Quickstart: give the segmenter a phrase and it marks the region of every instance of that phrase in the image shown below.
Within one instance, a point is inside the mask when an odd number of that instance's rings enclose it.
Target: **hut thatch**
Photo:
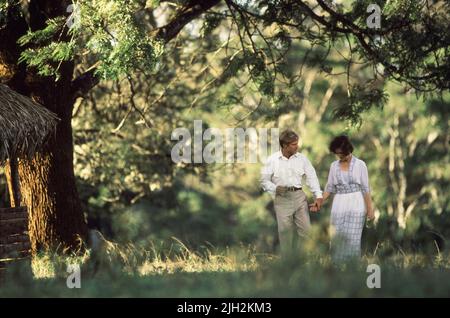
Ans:
[[[41,148],[51,132],[53,132],[59,119],[56,115],[44,107],[27,97],[16,92],[5,85],[0,83],[0,163],[4,163],[7,158],[14,157],[26,157],[31,158],[33,154]]]
[[[30,240],[27,232],[28,226],[28,208],[25,206],[21,206],[21,197],[18,167],[18,158],[31,158],[44,144],[49,136],[55,129],[59,119],[56,115],[31,99],[16,92],[7,86],[0,83],[0,164],[5,163],[8,158],[11,180],[7,185],[10,189],[11,201],[11,208],[0,208],[0,258],[22,257],[30,255]],[[5,264],[4,261],[0,261],[0,269]]]

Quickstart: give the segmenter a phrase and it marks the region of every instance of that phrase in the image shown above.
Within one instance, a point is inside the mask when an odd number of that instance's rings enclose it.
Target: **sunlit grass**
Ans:
[[[256,253],[253,247],[246,247],[228,248],[221,250],[206,249],[201,252],[191,250],[184,245],[181,241],[177,240],[176,247],[171,246],[168,250],[162,251],[157,249],[154,245],[147,249],[135,246],[131,244],[120,246],[116,244],[108,247],[106,253],[101,257],[106,257],[109,261],[114,262],[113,266],[120,266],[124,274],[137,274],[141,276],[170,274],[183,272],[190,273],[213,272],[247,272],[256,271],[260,265],[275,260],[279,257],[273,254]],[[36,279],[45,278],[51,278],[56,276],[58,269],[62,270],[70,264],[78,264],[82,265],[89,261],[91,251],[86,251],[83,255],[79,256],[58,255],[49,253],[45,254],[40,254],[33,258],[32,263],[33,274]]]
[[[28,277],[19,270],[12,270],[10,276],[0,287],[0,297],[18,296],[35,297],[49,296],[72,297],[247,297],[378,297],[405,296],[420,297],[435,296],[447,296],[450,291],[450,259],[447,254],[427,255],[397,253],[382,259],[376,255],[365,255],[357,262],[338,265],[332,263],[328,253],[307,251],[314,246],[305,245],[307,250],[282,258],[275,254],[259,253],[255,247],[242,245],[223,249],[211,247],[196,250],[190,249],[177,239],[169,245],[150,244],[146,246],[139,246],[131,244],[121,245],[109,242],[100,253],[93,253],[90,249],[81,255],[63,255],[55,253],[38,254],[32,261],[33,277]],[[66,285],[68,264],[80,264],[81,270],[82,289],[69,289]],[[379,264],[381,269],[381,289],[371,289],[367,287],[366,280],[369,275],[366,270],[368,264]]]

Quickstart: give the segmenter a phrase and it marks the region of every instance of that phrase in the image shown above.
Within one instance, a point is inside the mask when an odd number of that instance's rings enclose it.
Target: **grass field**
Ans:
[[[399,253],[383,259],[365,256],[358,262],[337,266],[332,264],[329,257],[325,254],[304,253],[281,259],[278,255],[258,253],[253,247],[245,246],[219,250],[211,247],[195,251],[190,250],[179,241],[167,248],[151,246],[147,248],[109,243],[101,254],[91,255],[89,251],[80,256],[75,256],[56,254],[40,254],[32,260],[32,275],[21,266],[10,268],[0,287],[0,297],[447,297],[450,293],[450,260],[449,255],[440,254],[432,256],[405,254]],[[71,273],[66,272],[68,264],[79,264],[81,288],[68,288],[66,282]],[[381,288],[369,288],[366,282],[371,272],[367,272],[368,264],[379,264]]]

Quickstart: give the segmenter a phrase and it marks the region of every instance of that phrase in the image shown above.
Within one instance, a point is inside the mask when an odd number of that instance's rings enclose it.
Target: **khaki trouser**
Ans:
[[[310,225],[310,219],[306,194],[301,190],[298,191],[288,192],[282,195],[276,195],[274,204],[278,226],[278,230],[281,252],[282,254],[286,255],[292,252],[294,237],[294,231],[296,231],[298,235],[298,239],[303,240],[307,238]]]

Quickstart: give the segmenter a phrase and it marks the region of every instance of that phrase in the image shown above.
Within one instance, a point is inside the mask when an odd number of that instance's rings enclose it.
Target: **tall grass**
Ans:
[[[448,254],[426,255],[398,253],[382,260],[375,255],[364,256],[359,261],[342,264],[333,264],[327,254],[322,251],[312,251],[307,248],[290,256],[282,258],[275,254],[260,253],[252,246],[241,246],[223,249],[217,249],[211,246],[194,251],[176,239],[170,244],[159,244],[151,243],[147,246],[121,245],[110,243],[102,252],[95,255],[89,250],[82,255],[62,255],[49,253],[37,255],[32,262],[32,275],[26,275],[26,268],[10,268],[0,287],[0,297],[157,297],[394,297],[398,296],[419,297],[447,297],[450,293],[450,259]],[[81,289],[70,289],[65,285],[68,276],[67,269],[68,264],[80,264],[81,272]],[[368,264],[378,264],[381,269],[381,288],[370,289],[365,282],[370,274],[366,270]]]

